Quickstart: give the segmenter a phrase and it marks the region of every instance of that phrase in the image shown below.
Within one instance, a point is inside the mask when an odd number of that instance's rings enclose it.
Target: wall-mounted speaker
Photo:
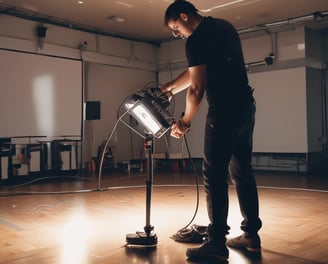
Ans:
[[[46,36],[46,34],[47,28],[41,25],[37,27],[37,36],[40,38],[45,38]]]
[[[101,117],[101,102],[99,101],[88,101],[86,102],[85,103],[85,120],[99,120]]]

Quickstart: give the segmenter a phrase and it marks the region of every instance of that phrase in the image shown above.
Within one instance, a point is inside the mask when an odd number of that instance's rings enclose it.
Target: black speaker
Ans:
[[[99,120],[101,117],[101,102],[99,101],[89,101],[85,102],[85,119],[88,120]]]
[[[41,25],[37,27],[37,36],[41,38],[45,38],[46,36],[46,34],[47,28]]]

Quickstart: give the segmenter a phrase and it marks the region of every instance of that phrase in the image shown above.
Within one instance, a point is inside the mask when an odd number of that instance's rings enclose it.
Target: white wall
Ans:
[[[250,83],[254,89],[254,96],[257,102],[256,123],[254,133],[254,142],[253,151],[257,152],[272,153],[276,152],[299,153],[305,153],[308,151],[307,132],[307,118],[306,87],[306,70],[304,66],[297,68],[285,69],[267,72],[253,73],[249,74]]]

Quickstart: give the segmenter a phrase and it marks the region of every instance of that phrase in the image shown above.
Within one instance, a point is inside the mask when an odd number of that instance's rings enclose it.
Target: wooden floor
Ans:
[[[151,222],[158,237],[158,243],[155,249],[146,249],[126,248],[126,234],[144,230],[146,216],[145,199],[145,184],[146,176],[144,172],[124,173],[109,172],[103,175],[99,182],[98,176],[92,173],[73,177],[55,177],[36,179],[31,182],[15,186],[0,186],[0,263],[66,264],[113,263],[120,264],[124,263],[165,264],[193,263],[185,258],[185,249],[199,245],[173,242],[170,236],[187,224],[194,214],[196,203],[196,191],[193,175],[188,173],[155,172],[152,196]],[[251,256],[239,251],[230,249],[229,264],[315,264],[328,263],[328,174],[316,174],[312,175],[276,172],[256,172],[260,201],[260,210],[263,226],[260,232],[263,250],[261,256]],[[230,198],[229,223],[231,230],[229,236],[239,235],[239,226],[241,219],[235,190],[232,185],[229,189]],[[193,223],[207,225],[207,215],[205,207],[203,186],[199,186],[200,196],[198,213]],[[213,259],[197,263],[216,263]],[[201,175],[198,181],[202,184]]]

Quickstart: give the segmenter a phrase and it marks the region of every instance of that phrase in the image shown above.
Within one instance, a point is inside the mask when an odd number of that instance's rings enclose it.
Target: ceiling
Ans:
[[[74,28],[137,40],[158,43],[171,37],[170,33],[163,25],[163,18],[165,11],[169,4],[174,1],[168,0],[82,0],[84,1],[73,0],[0,0],[0,13],[12,15],[35,20],[45,23],[51,23]],[[202,15],[224,18],[231,22],[238,29],[242,29],[254,27],[260,25],[273,23],[310,15],[317,12],[327,14],[328,8],[328,0],[212,0],[190,0],[200,10]]]

